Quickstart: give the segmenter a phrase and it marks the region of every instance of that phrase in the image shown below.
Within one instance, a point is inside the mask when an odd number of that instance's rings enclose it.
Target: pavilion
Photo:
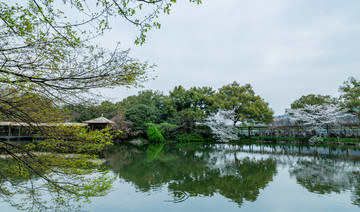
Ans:
[[[85,121],[83,121],[83,123],[88,124],[90,130],[94,130],[96,129],[100,130],[105,128],[110,125],[116,123],[102,116],[104,115],[102,113],[101,117],[96,118],[91,120]]]

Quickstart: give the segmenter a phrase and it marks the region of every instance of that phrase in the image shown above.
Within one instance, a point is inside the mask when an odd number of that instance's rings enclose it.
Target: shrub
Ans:
[[[210,139],[206,139],[202,137],[202,136],[197,133],[192,133],[188,134],[184,134],[186,135],[182,134],[178,135],[176,139],[179,142],[202,142],[207,141]]]
[[[156,142],[163,142],[164,140],[164,138],[161,133],[154,124],[150,124],[148,127],[147,132],[147,134],[149,141]]]
[[[163,136],[168,139],[174,138],[174,135],[176,131],[178,128],[178,126],[174,124],[171,124],[167,122],[164,122],[160,124],[155,125],[157,126],[157,127],[160,131]]]

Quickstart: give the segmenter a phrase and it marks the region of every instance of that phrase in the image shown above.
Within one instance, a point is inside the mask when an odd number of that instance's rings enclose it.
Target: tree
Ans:
[[[214,98],[215,92],[212,88],[208,87],[193,87],[187,90],[181,86],[177,86],[169,93],[169,101],[172,107],[170,106],[172,114],[166,117],[173,117],[177,120],[176,124],[180,125],[186,132],[194,131],[196,126],[196,122],[201,122],[212,112],[216,111],[215,102]]]
[[[360,123],[360,80],[355,79],[354,77],[350,77],[347,81],[344,82],[342,86],[339,87],[339,91],[342,93],[340,97],[343,101],[342,103],[342,107],[357,117],[358,119],[359,125]]]
[[[125,120],[125,117],[122,113],[118,114],[110,120],[114,122],[111,127],[116,130],[120,131],[121,132],[117,134],[117,138],[123,140],[137,136],[140,132],[139,131],[137,132],[133,131],[133,122],[129,120]]]
[[[226,110],[220,110],[215,114],[211,115],[205,119],[204,125],[209,126],[214,134],[219,137],[220,140],[227,140],[236,139],[237,135],[230,133],[233,129],[233,123],[230,119],[235,116],[235,115],[234,111]]]
[[[173,90],[174,91],[170,91],[169,98],[170,102],[175,106],[176,111],[181,111],[189,108],[195,111],[199,110],[203,111],[204,116],[214,111],[214,99],[215,91],[210,87],[192,87],[188,90],[187,91],[184,87],[180,86],[176,86]]]
[[[153,108],[149,106],[142,104],[138,104],[140,105],[135,105],[135,106],[126,111],[125,115],[126,119],[130,120],[133,124],[133,127],[134,131],[141,131],[145,133],[147,128],[146,125],[148,123],[157,123],[159,118],[157,111]]]
[[[52,100],[52,99],[36,94],[20,94],[16,92],[11,89],[7,90],[0,91],[4,101],[6,98],[6,102],[0,102],[0,120],[5,120],[7,121],[12,120],[18,122],[27,122],[31,119],[31,124],[35,123],[54,122],[63,122],[68,118],[67,111],[56,106]]]
[[[332,97],[329,95],[323,95],[317,94],[319,95],[312,94],[311,94],[304,96],[304,95],[302,96],[298,99],[294,101],[291,105],[291,109],[294,109],[303,108],[307,105],[313,105],[332,104],[338,104],[338,100],[336,98]]]
[[[319,129],[326,129],[328,136],[330,135],[329,130],[330,127],[336,126],[340,125],[340,119],[346,115],[341,109],[340,105],[320,104],[322,105],[304,105],[304,108],[293,109],[289,109],[285,111],[291,117],[290,120],[291,121],[299,124],[306,129],[315,132]]]
[[[130,96],[117,103],[117,106],[123,108],[127,109],[132,107],[133,106],[138,104],[142,104],[150,106],[156,108],[160,108],[163,103],[164,96],[162,92],[158,91],[148,90],[142,90],[144,91],[139,91],[137,95]]]
[[[145,42],[146,32],[153,28],[160,28],[160,23],[155,21],[160,12],[169,13],[174,0],[113,0],[109,1],[95,0],[90,2],[83,0],[58,1],[42,0],[29,0],[21,3],[14,1],[0,2],[0,106],[0,117],[6,116],[7,120],[14,121],[22,120],[30,123],[36,120],[23,109],[29,106],[25,104],[19,107],[22,102],[17,99],[18,97],[25,98],[38,95],[48,99],[54,104],[76,101],[80,98],[84,98],[95,88],[111,88],[117,86],[136,86],[147,80],[147,71],[155,67],[146,62],[142,62],[129,56],[129,50],[121,50],[118,45],[111,51],[92,43],[93,39],[104,34],[110,27],[109,18],[117,16],[140,28],[140,34],[134,43],[141,44]],[[37,174],[46,180],[45,176],[39,174],[33,167],[35,163],[30,163],[29,157],[19,157],[13,153],[18,151],[23,155],[31,155],[30,159],[37,157],[19,146],[13,144],[11,149],[8,145],[0,145],[1,150],[12,156],[18,167],[27,167],[31,173]],[[59,184],[56,180],[46,181],[55,187]],[[201,0],[189,0],[200,4]]]
[[[274,112],[270,107],[269,109],[268,103],[264,101],[261,97],[256,95],[250,84],[242,86],[236,82],[231,83],[233,84],[226,85],[220,88],[215,98],[217,103],[222,110],[232,111],[233,115],[229,117],[233,123],[233,127],[235,128],[237,123],[240,122],[246,125],[250,125],[259,123],[263,123],[267,124],[272,121]]]
[[[130,96],[124,99],[120,102],[117,102],[116,105],[117,110],[122,112],[123,113],[135,106],[140,104],[148,106],[154,109],[156,112],[160,120],[165,120],[164,113],[165,102],[168,97],[164,95],[160,91],[144,90],[146,91],[141,91],[136,95]]]
[[[95,38],[105,33],[110,27],[109,18],[118,16],[140,28],[140,36],[136,39],[136,43],[144,43],[147,31],[154,27],[159,28],[161,24],[155,21],[160,12],[169,13],[174,0],[151,0],[147,1],[139,0],[116,0],[108,1],[96,0],[90,3],[81,0],[63,1],[64,4],[46,0],[29,0],[21,4],[14,2],[9,3],[1,2],[0,7],[1,18],[0,33],[0,88],[6,90],[10,89],[20,93],[37,93],[55,100],[70,101],[89,92],[89,89],[119,86],[135,86],[147,79],[147,71],[155,67],[146,63],[130,57],[128,50],[120,50],[118,44],[112,52],[90,42]],[[7,99],[2,95],[0,101],[6,104]],[[200,4],[201,0],[189,0]],[[81,16],[73,16],[76,11]]]

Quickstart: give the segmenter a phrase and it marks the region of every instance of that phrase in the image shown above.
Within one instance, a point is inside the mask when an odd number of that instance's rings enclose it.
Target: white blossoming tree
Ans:
[[[341,109],[339,105],[329,104],[322,104],[320,105],[305,105],[304,108],[291,109],[287,109],[286,112],[290,117],[290,121],[300,125],[305,129],[311,131],[315,132],[317,130],[322,129],[326,129],[329,136],[329,127],[339,126],[341,123],[341,118],[346,116],[345,112]]]
[[[231,110],[219,110],[217,113],[209,116],[205,119],[204,124],[210,127],[215,135],[217,135],[221,141],[232,140],[237,138],[236,132],[234,128],[233,122],[230,118],[235,116],[235,112]]]

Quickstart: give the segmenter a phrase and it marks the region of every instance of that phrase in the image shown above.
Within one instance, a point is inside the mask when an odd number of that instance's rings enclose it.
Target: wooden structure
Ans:
[[[12,137],[16,136],[19,137],[27,137],[33,135],[33,132],[39,129],[47,127],[51,127],[63,125],[82,126],[87,126],[87,124],[85,123],[36,123],[16,122],[0,122],[0,128],[1,126],[0,135],[5,136]]]
[[[310,137],[315,135],[323,137],[354,137],[358,138],[360,134],[360,129],[358,124],[348,124],[344,125],[335,127],[327,127],[323,129],[320,128],[315,130],[311,130],[304,128],[300,125],[286,125],[274,126],[270,125],[266,126],[267,125],[257,126],[246,126],[237,127],[237,134],[244,136],[263,136],[261,137],[268,136],[295,137]]]
[[[83,123],[87,124],[89,126],[90,130],[94,130],[96,129],[101,130],[113,124],[115,124],[114,122],[106,118],[102,116],[88,121],[84,121]]]
[[[101,117],[93,119],[94,120],[85,121],[82,123],[38,123],[16,122],[0,122],[0,134],[1,138],[17,137],[21,138],[22,137],[30,137],[38,132],[43,128],[59,126],[64,126],[68,125],[75,126],[79,126],[84,127],[89,126],[89,130],[94,130],[98,129],[99,130],[103,129],[108,126],[114,124],[114,122],[103,117],[103,114]]]

